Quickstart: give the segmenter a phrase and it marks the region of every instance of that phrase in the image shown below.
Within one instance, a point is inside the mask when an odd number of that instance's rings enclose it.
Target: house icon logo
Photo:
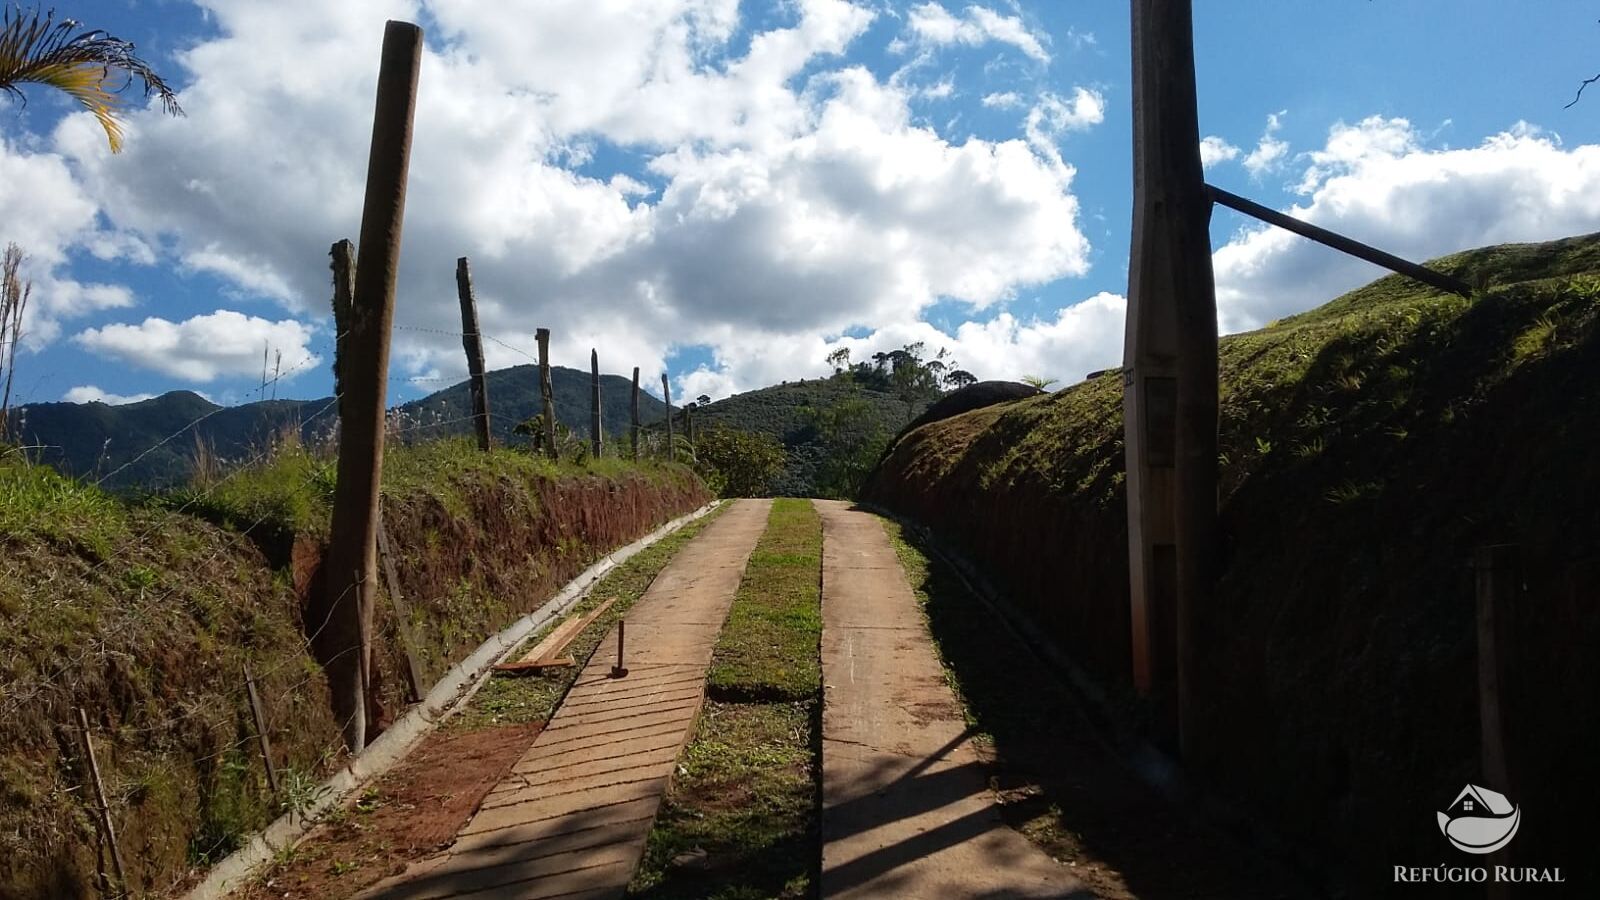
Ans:
[[[1440,830],[1457,849],[1474,854],[1486,854],[1494,852],[1508,845],[1517,832],[1521,819],[1520,807],[1513,805],[1504,795],[1479,786],[1468,784],[1460,793],[1446,811],[1437,813]]]

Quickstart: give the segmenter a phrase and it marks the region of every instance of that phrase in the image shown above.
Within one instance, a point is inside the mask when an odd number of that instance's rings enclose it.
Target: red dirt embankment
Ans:
[[[288,542],[202,521],[195,513],[230,522],[208,490],[187,503],[124,502],[35,467],[0,467],[0,723],[0,898],[95,896],[97,837],[85,791],[73,708],[87,710],[131,889],[140,896],[167,894],[289,807],[304,802],[342,754],[320,669],[306,650],[303,586],[319,555],[316,525]],[[439,451],[428,457],[427,470],[385,484],[385,521],[429,684],[488,636],[534,608],[598,557],[709,501],[703,484],[685,467],[655,464],[634,467],[615,461],[553,466],[512,451],[473,454]],[[386,717],[401,712],[400,655],[389,604],[379,601],[376,682]],[[282,788],[277,802],[267,789],[240,670],[247,662],[256,674]],[[318,521],[318,479],[311,478],[286,503],[311,495],[304,521]],[[247,474],[223,486],[273,482]]]
[[[1503,791],[1526,810],[1515,848],[1517,866],[1560,867],[1568,883],[1594,885],[1597,827],[1591,800],[1600,788],[1592,753],[1600,744],[1600,609],[1600,456],[1600,389],[1600,241],[1590,238],[1539,246],[1495,248],[1447,259],[1446,268],[1518,282],[1472,301],[1442,297],[1389,278],[1298,318],[1222,340],[1222,572],[1219,597],[1203,652],[1215,685],[1209,699],[1222,757],[1202,779],[1304,853],[1335,889],[1371,897],[1394,892],[1393,866],[1479,865],[1443,841],[1435,817],[1469,781]],[[921,428],[899,440],[867,487],[864,498],[922,523],[969,559],[1138,718],[1152,712],[1131,697],[1120,374],[1113,373],[1053,394],[981,410]],[[1512,777],[1508,786],[1488,785],[1480,766],[1473,551],[1494,542],[1520,544],[1523,561],[1505,685]]]

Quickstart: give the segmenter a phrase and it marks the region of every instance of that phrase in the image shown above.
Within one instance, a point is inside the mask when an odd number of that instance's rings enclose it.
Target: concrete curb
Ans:
[[[569,583],[543,605],[485,641],[476,651],[446,672],[421,702],[409,708],[388,730],[323,783],[321,795],[304,814],[286,813],[212,868],[203,881],[185,895],[185,900],[220,900],[246,881],[262,866],[275,858],[278,853],[297,844],[326,812],[341,805],[356,790],[396,765],[430,732],[460,708],[491,675],[493,666],[550,621],[560,616],[587,595],[596,582],[621,563],[665,537],[716,509],[722,501],[716,501],[674,520],[633,543],[607,554]]]

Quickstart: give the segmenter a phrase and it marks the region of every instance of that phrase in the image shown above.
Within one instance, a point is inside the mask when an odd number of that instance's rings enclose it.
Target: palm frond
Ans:
[[[29,13],[17,7],[7,9],[0,31],[0,89],[27,103],[19,85],[33,82],[62,90],[93,114],[104,129],[113,152],[120,152],[124,140],[120,116],[124,92],[136,78],[141,82],[145,96],[158,95],[167,114],[183,115],[172,88],[136,53],[134,44],[101,30],[81,30],[82,24],[72,19],[54,20],[54,11]]]

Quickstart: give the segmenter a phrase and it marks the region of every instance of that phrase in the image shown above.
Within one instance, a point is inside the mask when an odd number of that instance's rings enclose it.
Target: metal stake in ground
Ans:
[[[628,670],[624,665],[625,620],[619,620],[617,624],[617,655],[616,662],[609,673],[611,678],[622,678],[628,674]]]
[[[1176,733],[1187,762],[1201,762],[1203,689],[1198,684],[1205,631],[1202,626],[1213,605],[1216,539],[1218,370],[1215,302],[1209,233],[1210,198],[1204,185],[1199,150],[1190,0],[1132,0],[1135,189],[1124,383],[1129,518],[1134,680],[1141,692],[1154,693],[1170,718],[1175,700]]]
[[[632,455],[634,462],[638,462],[640,453],[639,446],[640,429],[639,406],[640,384],[639,386],[640,371],[639,367],[633,367],[631,418],[631,435]]]
[[[489,401],[487,394],[485,364],[479,323],[471,277],[469,259],[461,256],[457,261],[456,276],[462,321],[463,345],[468,361],[473,416],[479,448],[486,452],[491,449]]]
[[[87,771],[96,802],[96,810],[102,834],[109,851],[116,881],[116,890],[120,893],[126,890],[125,871],[91,737],[86,712],[80,706],[76,711]]]
[[[600,373],[598,363],[597,350],[591,349],[591,456],[598,459],[602,454],[602,406]]]
[[[312,621],[328,680],[333,708],[347,746],[355,753],[367,743],[365,689],[376,578],[376,539],[384,438],[386,381],[415,103],[423,40],[420,27],[391,20],[386,26],[380,67],[354,296],[339,370],[344,389],[337,480],[330,526],[331,539],[325,562],[324,596]]]
[[[670,461],[675,461],[675,450],[673,434],[672,409],[670,395],[670,386],[667,373],[662,373],[663,396],[666,408],[666,423],[667,457]]]
[[[556,432],[555,413],[550,365],[549,346],[550,330],[545,328],[537,328],[536,339],[538,349],[540,386],[546,455],[553,460],[559,458],[555,440]]]

